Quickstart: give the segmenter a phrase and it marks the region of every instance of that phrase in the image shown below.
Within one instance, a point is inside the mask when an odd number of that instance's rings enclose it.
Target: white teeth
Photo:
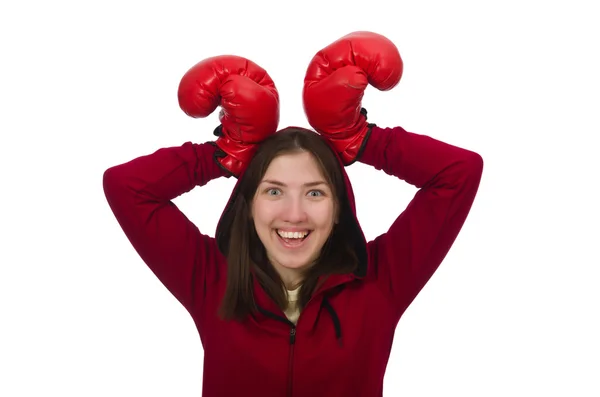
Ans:
[[[277,230],[277,232],[281,237],[286,238],[292,238],[297,239],[306,237],[308,235],[308,231],[300,232],[287,232],[279,230]]]

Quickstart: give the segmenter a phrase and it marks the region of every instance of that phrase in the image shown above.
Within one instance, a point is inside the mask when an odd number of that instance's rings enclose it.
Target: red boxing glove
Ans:
[[[337,150],[346,165],[352,164],[358,157],[369,133],[371,125],[366,122],[366,110],[362,108],[362,99],[368,83],[381,91],[387,91],[396,86],[402,77],[403,63],[398,49],[390,40],[379,34],[361,31],[348,34],[319,51],[310,62],[304,79],[303,98],[304,110],[310,125],[319,133],[328,139]]]
[[[187,71],[181,80],[178,91],[179,107],[190,117],[203,118],[213,113],[217,106],[221,106],[219,117],[221,124],[215,131],[215,135],[219,136],[215,143],[223,153],[218,153],[217,162],[233,175],[238,178],[252,158],[260,142],[277,131],[279,120],[279,96],[274,82],[265,70],[253,62],[242,57],[230,55],[222,55],[203,60]]]

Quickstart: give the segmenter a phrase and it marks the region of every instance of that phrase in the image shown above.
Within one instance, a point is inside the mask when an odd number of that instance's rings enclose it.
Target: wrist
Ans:
[[[232,175],[237,178],[241,175],[253,157],[258,147],[256,144],[245,143],[235,140],[229,138],[225,135],[220,137],[215,141],[215,145],[219,148],[218,152],[215,156],[218,163],[222,167]]]
[[[215,141],[210,141],[206,143],[214,147],[214,152],[213,150],[212,157],[214,162],[217,166],[217,167],[221,174],[216,177],[226,177],[228,178],[234,176],[235,178],[235,174],[231,170],[227,168],[226,163],[227,162],[223,162],[224,158],[228,156],[217,144]]]
[[[356,124],[348,130],[351,132],[344,138],[334,143],[345,166],[351,165],[357,161],[359,161],[365,148],[370,136],[372,128],[376,126],[374,123],[367,123],[367,110],[362,107]]]

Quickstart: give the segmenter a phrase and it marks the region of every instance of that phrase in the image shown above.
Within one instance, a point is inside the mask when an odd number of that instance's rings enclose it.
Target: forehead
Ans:
[[[322,173],[318,164],[310,153],[305,152],[289,154],[281,155],[275,158],[268,167],[263,179],[268,179],[277,180],[282,182],[291,184],[295,182],[300,183],[313,182],[319,180],[324,180],[324,176]]]

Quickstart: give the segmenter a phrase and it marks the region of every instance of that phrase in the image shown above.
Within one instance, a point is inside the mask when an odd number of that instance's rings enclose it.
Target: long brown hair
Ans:
[[[227,259],[228,265],[226,290],[219,311],[219,316],[223,319],[241,319],[257,310],[253,295],[253,277],[257,278],[258,283],[283,311],[287,307],[288,302],[283,282],[278,274],[267,258],[266,251],[256,232],[251,213],[251,206],[256,191],[270,164],[277,156],[301,152],[311,153],[333,193],[338,222],[336,223],[317,260],[304,274],[298,302],[300,309],[304,307],[317,287],[317,283],[322,276],[351,273],[358,267],[358,259],[354,249],[355,236],[347,236],[354,229],[347,224],[353,220],[348,200],[341,165],[329,145],[315,132],[297,127],[289,127],[277,132],[262,143],[237,185],[217,228],[216,236],[219,247]]]

